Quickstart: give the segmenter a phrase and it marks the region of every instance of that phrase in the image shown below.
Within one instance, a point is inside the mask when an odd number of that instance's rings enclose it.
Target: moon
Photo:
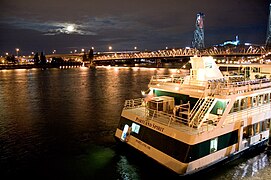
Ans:
[[[68,25],[67,27],[67,31],[70,32],[71,32],[75,31],[75,27],[72,25]]]

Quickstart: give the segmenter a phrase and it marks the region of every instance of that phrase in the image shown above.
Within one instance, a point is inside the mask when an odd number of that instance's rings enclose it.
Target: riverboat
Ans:
[[[264,147],[268,144],[271,114],[271,75],[259,76],[252,78],[238,74],[225,75],[220,69],[215,60],[211,57],[190,57],[191,68],[189,75],[183,76],[179,74],[169,75],[157,75],[152,77],[148,85],[148,90],[144,96],[136,99],[126,100],[123,108],[118,126],[115,133],[115,138],[120,141],[138,150],[179,175],[186,175],[194,173],[233,157],[238,157],[248,150]]]

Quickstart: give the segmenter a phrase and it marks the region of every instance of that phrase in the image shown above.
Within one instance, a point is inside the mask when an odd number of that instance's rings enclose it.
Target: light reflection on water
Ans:
[[[269,172],[270,168],[270,158],[267,153],[264,153],[264,152],[252,157],[241,162],[232,168],[232,171],[229,171],[227,176],[232,177],[231,179],[266,179],[270,178],[270,172],[268,176],[265,172]]]
[[[140,173],[138,172],[136,167],[133,166],[133,164],[130,164],[125,156],[121,155],[119,161],[117,163],[117,171],[119,174],[121,178],[121,179],[128,180],[134,179],[135,180],[140,179],[138,174]]]
[[[98,67],[95,71],[87,68],[67,69],[50,69],[43,71],[37,69],[0,71],[0,155],[0,170],[3,176],[16,177],[31,177],[39,178],[44,177],[48,179],[121,179],[184,179],[184,177],[177,177],[161,166],[136,151],[124,151],[116,147],[113,137],[125,99],[129,99],[141,97],[141,90],[148,90],[147,85],[152,75],[161,74],[175,73],[177,69],[126,67]],[[270,177],[270,158],[267,154],[263,153],[253,157],[225,165],[222,170],[211,170],[204,174],[205,179],[266,179]]]

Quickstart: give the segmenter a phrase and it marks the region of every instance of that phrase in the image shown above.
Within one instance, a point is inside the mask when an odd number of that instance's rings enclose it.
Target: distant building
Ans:
[[[236,45],[234,46],[240,45],[240,40],[239,42],[238,34],[235,39],[236,40],[230,41],[226,41],[223,43],[215,46],[221,46],[232,45]]]

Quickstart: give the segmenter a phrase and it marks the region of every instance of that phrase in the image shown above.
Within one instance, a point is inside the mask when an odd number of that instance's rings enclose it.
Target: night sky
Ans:
[[[62,0],[0,0],[0,54],[2,55],[6,52],[15,54],[15,48],[19,48],[21,54],[29,54],[32,52],[45,52],[45,54],[51,54],[54,49],[59,53],[68,53],[75,50],[89,49],[93,46],[95,51],[107,51],[109,46],[113,46],[113,51],[133,50],[136,45],[138,50],[155,50],[169,48],[179,48],[190,46],[195,28],[196,15],[199,11],[205,14],[204,24],[205,40],[205,46],[210,46],[221,43],[227,40],[234,40],[236,35],[238,35],[241,43],[247,42],[255,44],[264,44],[266,39],[267,26],[269,14],[269,0],[168,0]]]

